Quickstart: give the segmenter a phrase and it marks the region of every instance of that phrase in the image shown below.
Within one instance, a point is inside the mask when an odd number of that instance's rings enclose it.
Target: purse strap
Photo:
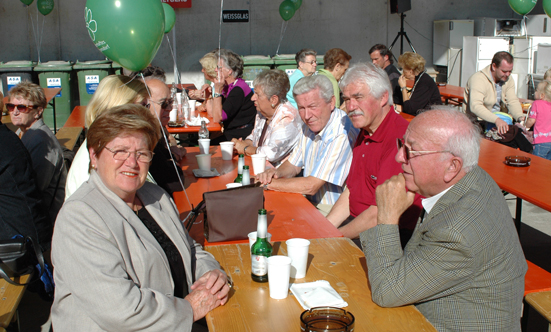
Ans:
[[[39,277],[35,279],[25,283],[19,283],[15,281],[14,281],[6,274],[4,270],[0,267],[0,276],[10,284],[19,286],[22,285],[27,285],[35,281],[40,279],[45,270],[45,264],[43,255],[41,251],[38,247],[34,245],[34,242],[30,236],[25,237],[26,243],[29,243],[26,241],[29,241],[34,249],[36,257],[40,266],[40,272]]]

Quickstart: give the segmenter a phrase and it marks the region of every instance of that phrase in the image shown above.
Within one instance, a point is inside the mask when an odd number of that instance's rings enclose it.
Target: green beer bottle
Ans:
[[[258,213],[257,236],[256,242],[251,246],[251,264],[252,262],[251,275],[254,282],[268,282],[268,264],[267,260],[272,254],[272,246],[267,239],[267,217],[265,209],[260,209]]]
[[[237,170],[238,170],[238,176],[235,178],[234,183],[242,183],[243,175],[242,177],[243,171],[243,167],[245,164],[244,158],[244,154],[239,154]]]

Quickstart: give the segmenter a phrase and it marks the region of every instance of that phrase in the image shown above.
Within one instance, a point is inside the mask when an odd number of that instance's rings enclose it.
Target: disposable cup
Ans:
[[[220,144],[222,155],[222,159],[225,160],[232,160],[233,156],[234,142],[221,142]]]
[[[209,171],[211,170],[211,155],[209,154],[200,154],[196,156],[198,164],[200,170]]]
[[[188,101],[189,103],[190,115],[190,119],[195,117],[197,116],[195,111],[196,109],[196,100],[190,100]]]
[[[266,161],[266,155],[262,154],[255,154],[251,156],[252,160],[254,175],[259,174],[265,171]]]
[[[240,183],[228,183],[227,185],[226,183],[226,188],[228,189],[233,188],[240,187],[243,185]]]
[[[256,242],[257,237],[257,233],[255,230],[254,232],[251,232],[248,234],[250,249],[255,242]],[[267,238],[268,242],[271,242],[271,237],[273,236],[269,233],[267,233]]]
[[[298,238],[294,238],[286,241],[287,247],[287,256],[292,259],[290,276],[295,279],[304,278],[306,274],[306,269],[308,258],[308,253],[310,241],[305,239]]]
[[[289,289],[290,269],[291,265],[291,261],[290,257],[277,255],[268,258],[268,279],[269,283],[270,297],[274,299],[285,299],[288,295]]]
[[[177,122],[177,109],[174,109],[170,111],[169,116],[169,121],[173,122]]]
[[[198,142],[200,150],[200,154],[208,154],[209,152],[210,143],[210,139],[198,139]]]

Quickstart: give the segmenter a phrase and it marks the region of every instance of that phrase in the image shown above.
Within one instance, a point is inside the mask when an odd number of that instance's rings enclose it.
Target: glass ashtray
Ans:
[[[531,158],[523,156],[508,156],[506,157],[505,158],[505,164],[510,166],[519,167],[526,167],[530,165]]]
[[[352,332],[354,329],[355,317],[349,312],[343,309],[331,307],[315,307],[303,312],[300,317],[301,323],[301,331],[306,332]]]

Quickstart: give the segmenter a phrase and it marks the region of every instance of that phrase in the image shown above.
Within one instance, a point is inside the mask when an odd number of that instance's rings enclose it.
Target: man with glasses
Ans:
[[[297,63],[297,68],[289,78],[290,82],[290,89],[287,94],[287,99],[294,107],[298,109],[297,104],[293,95],[293,87],[301,78],[311,76],[315,74],[317,65],[316,58],[317,53],[314,50],[305,48],[301,50],[296,54],[295,59]]]
[[[172,196],[174,191],[183,191],[182,187],[180,183],[181,178],[183,182],[183,173],[180,167],[175,167],[172,161],[178,162],[185,156],[186,152],[185,148],[178,145],[175,140],[166,129],[169,121],[169,114],[172,108],[173,101],[170,95],[170,91],[166,84],[157,78],[150,77],[146,77],[145,82],[151,95],[146,105],[154,116],[160,121],[162,129],[164,132],[163,136],[155,146],[153,158],[149,168],[149,171],[156,183],[168,192]],[[170,149],[168,149],[165,137],[168,138]]]
[[[400,166],[394,159],[397,150],[396,145],[396,138],[402,137],[409,123],[394,111],[391,86],[386,73],[380,68],[369,63],[355,65],[348,69],[341,80],[340,85],[348,114],[353,126],[361,130],[354,146],[352,163],[347,181],[347,186],[327,217],[345,236],[352,239],[360,247],[359,234],[364,231],[376,225],[377,208],[375,196],[375,188],[391,177],[401,172]],[[412,231],[421,209],[419,204],[411,207],[402,217],[401,223],[404,245]]]
[[[361,234],[373,299],[381,307],[394,307],[412,304],[440,331],[520,331],[520,320],[524,287],[524,278],[527,266],[511,215],[500,189],[489,175],[477,165],[481,139],[479,130],[464,113],[452,109],[441,109],[422,113],[413,119],[402,139],[398,141],[399,149],[395,157],[402,166],[403,174],[396,175],[377,188],[377,226]],[[403,251],[399,244],[398,223],[400,215],[412,204],[416,193],[427,197],[421,201],[424,209],[412,236]]]

